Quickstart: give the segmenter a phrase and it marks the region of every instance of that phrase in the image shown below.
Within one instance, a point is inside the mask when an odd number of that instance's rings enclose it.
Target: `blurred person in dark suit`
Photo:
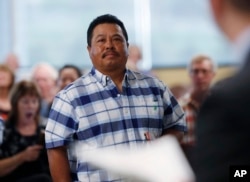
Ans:
[[[233,76],[222,81],[214,87],[202,106],[198,115],[196,129],[197,144],[194,150],[195,154],[192,163],[198,182],[214,182],[229,181],[229,176],[230,166],[239,165],[250,165],[250,147],[249,143],[250,139],[250,134],[249,130],[250,126],[250,121],[249,117],[250,109],[250,99],[249,95],[250,91],[250,9],[250,0],[210,0],[211,9],[215,20],[218,26],[225,35],[234,45],[241,61],[239,69]]]

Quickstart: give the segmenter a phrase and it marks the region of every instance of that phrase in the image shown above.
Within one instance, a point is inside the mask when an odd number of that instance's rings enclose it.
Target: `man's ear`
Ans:
[[[91,56],[90,52],[91,54],[91,46],[88,45],[87,48],[89,55],[90,56]]]
[[[88,44],[87,48],[88,52],[90,52],[90,48],[91,48]]]
[[[87,47],[88,53],[90,58],[92,59],[92,51],[91,53],[92,49],[91,51],[91,46],[88,45]]]

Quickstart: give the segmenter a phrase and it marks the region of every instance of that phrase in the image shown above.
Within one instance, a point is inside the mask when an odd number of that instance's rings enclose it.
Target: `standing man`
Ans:
[[[197,178],[197,182],[214,182],[229,181],[230,171],[233,167],[241,165],[250,165],[250,134],[249,130],[250,126],[250,119],[249,115],[250,111],[250,99],[249,95],[250,91],[250,11],[250,0],[210,0],[212,10],[216,23],[223,32],[235,46],[239,53],[241,61],[241,66],[237,73],[230,78],[223,81],[218,85],[214,87],[201,108],[197,121],[196,135],[197,137],[197,144],[195,148],[194,160],[192,161]],[[243,177],[241,181],[247,181]]]
[[[191,88],[189,92],[185,94],[182,98],[178,99],[185,113],[186,117],[188,131],[184,136],[183,141],[182,139],[182,144],[184,151],[188,153],[191,148],[195,145],[195,136],[194,134],[197,115],[200,107],[204,100],[207,96],[209,92],[213,79],[216,73],[216,66],[214,62],[209,56],[200,54],[193,57],[187,68],[188,72],[191,82]]]
[[[98,17],[90,23],[87,33],[88,52],[93,64],[92,70],[58,93],[54,100],[46,129],[46,145],[48,152],[50,167],[52,176],[54,182],[75,181],[122,181],[119,177],[115,176],[104,170],[96,168],[85,161],[80,161],[78,157],[72,154],[74,149],[70,147],[77,141],[86,145],[86,150],[97,148],[127,146],[131,149],[152,138],[158,138],[165,134],[171,134],[176,136],[180,141],[186,128],[183,111],[167,87],[162,82],[157,79],[125,69],[128,56],[128,35],[123,23],[113,15],[106,14]]]

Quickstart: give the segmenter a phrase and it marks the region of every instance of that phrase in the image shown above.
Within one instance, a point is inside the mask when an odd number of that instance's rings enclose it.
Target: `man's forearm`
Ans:
[[[72,181],[72,180],[70,176],[70,168],[68,159],[67,155],[67,151],[66,148],[62,147],[57,147],[59,148],[50,149],[46,150],[48,151],[48,155],[50,170],[53,181],[54,182],[68,182]]]

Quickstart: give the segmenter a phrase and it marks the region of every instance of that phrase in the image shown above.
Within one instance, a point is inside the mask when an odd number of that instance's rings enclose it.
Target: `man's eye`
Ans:
[[[98,39],[97,42],[104,42],[106,40],[102,39]]]
[[[122,41],[122,39],[118,37],[113,39],[115,40],[113,41]]]

